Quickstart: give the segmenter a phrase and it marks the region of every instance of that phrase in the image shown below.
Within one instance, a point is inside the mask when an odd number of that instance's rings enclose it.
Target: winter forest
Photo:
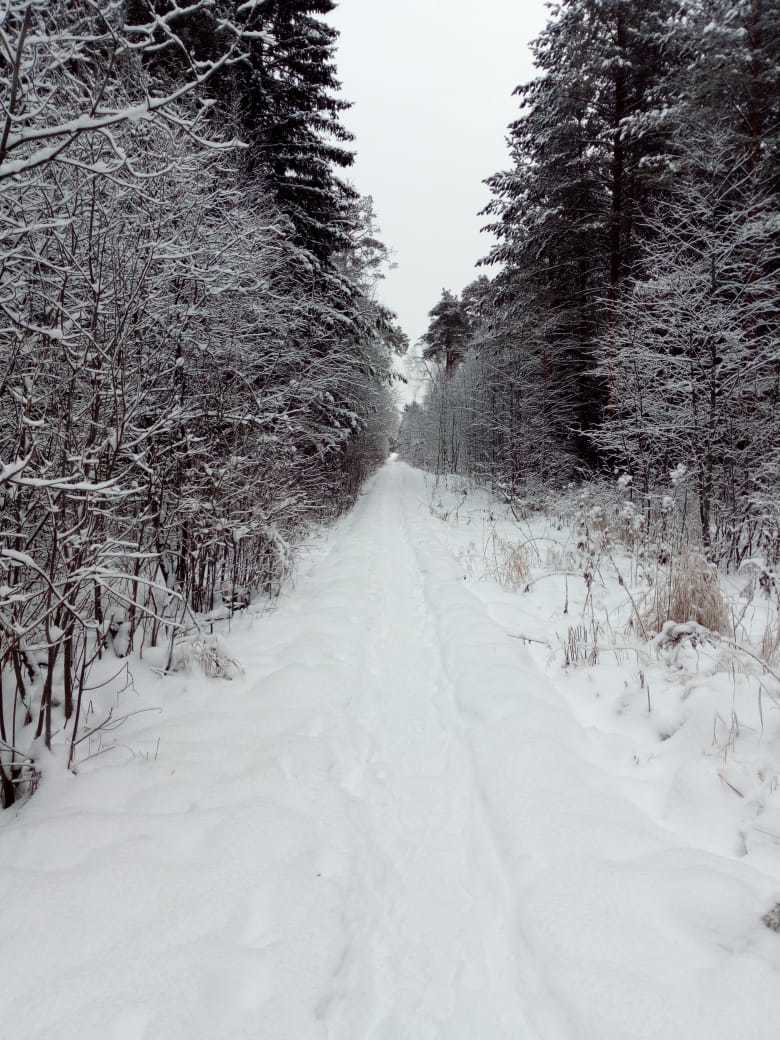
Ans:
[[[0,161],[2,200],[1,362],[2,676],[6,692],[0,705],[0,739],[11,754],[0,765],[4,805],[12,804],[31,760],[12,751],[29,728],[50,747],[53,729],[67,728],[73,759],[90,666],[107,650],[122,658],[148,643],[168,642],[174,655],[177,634],[216,609],[231,612],[259,589],[273,590],[285,574],[290,544],[313,519],[336,515],[350,505],[363,479],[385,457],[392,416],[389,358],[404,347],[404,335],[374,294],[388,253],[377,237],[371,202],[358,196],[343,175],[352,160],[333,63],[334,33],[314,13],[332,4],[284,3],[20,2],[6,5],[2,22],[3,128]]]
[[[352,100],[341,88],[336,0],[0,0],[0,1019],[19,1040],[585,1040],[776,1040],[780,939],[780,12],[778,0],[560,0],[544,4],[543,29],[529,44],[534,73],[515,87],[504,168],[486,171],[481,254],[468,258],[478,276],[431,299],[426,332],[405,327],[385,288],[398,262],[373,196],[352,177],[361,142],[348,127]],[[470,0],[419,0],[440,26]],[[397,11],[415,33],[415,4]]]
[[[702,546],[711,560],[734,565],[760,551],[773,566],[780,552],[780,439],[778,327],[780,140],[780,11],[773,1],[652,3],[561,3],[533,49],[540,77],[516,89],[521,114],[508,130],[512,167],[489,178],[492,198],[484,217],[497,242],[482,261],[488,272],[457,294],[446,289],[432,310],[423,356],[436,365],[433,390],[424,403],[406,412],[401,444],[405,455],[414,463],[470,474],[514,497],[531,482],[560,484],[583,472],[631,476],[636,508],[651,520],[673,487],[672,471],[691,493],[683,537]]]

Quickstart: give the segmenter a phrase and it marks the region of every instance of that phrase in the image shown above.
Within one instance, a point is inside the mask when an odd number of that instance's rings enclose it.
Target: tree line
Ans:
[[[390,390],[392,353],[406,348],[394,315],[376,300],[376,286],[388,259],[369,199],[361,198],[344,177],[353,157],[335,65],[336,32],[325,22],[332,0],[8,0],[0,14],[0,722],[0,805],[9,805],[34,782],[41,745],[62,747],[69,765],[78,757],[90,671],[107,652],[121,657],[162,642],[172,665],[176,640],[245,605],[257,590],[276,591],[288,565],[290,547],[312,521],[334,515],[351,504],[363,479],[385,457],[394,411]]]
[[[780,347],[777,324],[780,311],[780,6],[776,0],[560,0],[533,46],[537,75],[515,90],[521,112],[509,128],[510,167],[487,179],[492,198],[485,212],[495,243],[482,264],[493,268],[458,295],[446,290],[432,312],[422,351],[434,375],[427,398],[407,409],[401,431],[402,452],[420,464],[469,473],[515,495],[531,481],[563,483],[593,472],[628,478],[647,511],[663,500],[672,473],[683,474],[696,506],[696,535],[712,558],[734,563],[760,547],[774,562],[780,555]]]

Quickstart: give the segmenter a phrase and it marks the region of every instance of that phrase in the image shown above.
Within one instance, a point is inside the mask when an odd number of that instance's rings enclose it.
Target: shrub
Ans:
[[[691,621],[713,632],[726,633],[730,630],[728,607],[720,586],[718,570],[701,555],[693,552],[687,552],[671,559],[666,580],[657,582],[648,595],[653,600],[642,615],[646,629],[661,633],[666,622],[685,623]]]

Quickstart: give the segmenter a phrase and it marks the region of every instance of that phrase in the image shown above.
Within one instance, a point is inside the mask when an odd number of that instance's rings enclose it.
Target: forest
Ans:
[[[775,1040],[780,959],[780,0],[120,0],[0,0],[0,1024],[14,1040]]]
[[[176,643],[191,643],[207,624],[281,588],[294,546],[312,524],[349,509],[363,481],[384,459],[397,426],[393,358],[407,351],[408,339],[377,291],[391,258],[380,237],[372,199],[360,196],[347,177],[354,154],[334,59],[338,33],[325,21],[333,0],[69,1],[11,0],[0,27],[3,121],[0,143],[0,531],[0,742],[0,789],[6,806],[34,775],[28,738],[51,746],[53,728],[68,733],[73,758],[90,667],[108,651],[122,658],[163,642],[172,668]],[[402,458],[426,469],[469,476],[513,502],[591,480],[626,491],[634,522],[727,568],[759,556],[770,569],[780,559],[780,203],[780,18],[775,0],[651,0],[643,4],[570,0],[550,8],[548,24],[532,45],[537,76],[516,88],[518,116],[508,129],[510,167],[491,176],[484,218],[494,244],[480,262],[487,271],[459,293],[444,289],[419,347],[427,388],[403,413],[398,443]],[[623,493],[608,500],[625,510]]]
[[[641,3],[568,0],[551,6],[548,25],[532,45],[538,76],[516,88],[519,115],[509,128],[510,166],[487,180],[492,197],[483,215],[495,242],[481,263],[488,271],[459,293],[446,289],[432,308],[422,351],[432,386],[426,397],[406,408],[400,437],[403,457],[427,468],[473,476],[511,500],[537,490],[590,479],[628,487],[637,518],[657,530],[668,527],[670,504],[678,503],[675,544],[699,546],[712,562],[733,567],[756,555],[773,567],[780,557],[780,408],[780,9],[775,0],[647,0]]]
[[[203,631],[204,621],[232,614],[259,591],[275,591],[288,570],[291,547],[313,521],[332,517],[350,507],[364,478],[384,459],[394,419],[391,358],[405,347],[405,336],[375,293],[389,254],[379,238],[371,199],[361,198],[346,177],[353,158],[334,61],[337,33],[323,21],[331,0],[192,0],[178,4],[163,0],[10,0],[0,14],[0,487],[0,787],[6,807],[31,784],[35,741],[51,747],[53,732],[66,733],[72,761],[91,667],[107,653],[123,658],[163,642],[173,664],[174,646]]]

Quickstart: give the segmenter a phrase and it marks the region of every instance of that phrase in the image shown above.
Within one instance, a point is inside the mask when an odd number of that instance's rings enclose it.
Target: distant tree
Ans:
[[[470,323],[467,309],[457,295],[443,288],[440,300],[429,313],[430,321],[428,329],[422,338],[424,358],[436,360],[443,366],[445,378],[452,378],[465,353],[470,330]]]

